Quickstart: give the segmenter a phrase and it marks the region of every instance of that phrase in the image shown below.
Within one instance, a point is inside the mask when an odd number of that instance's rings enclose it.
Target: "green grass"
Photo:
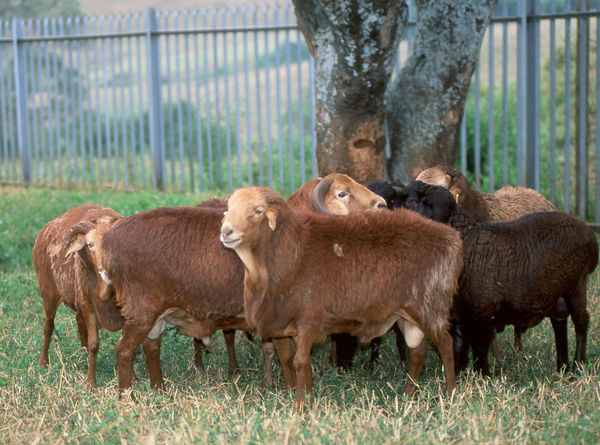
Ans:
[[[161,358],[168,389],[163,393],[150,390],[142,354],[136,355],[135,364],[139,379],[131,390],[138,400],[135,404],[127,397],[118,400],[114,346],[120,334],[102,331],[97,368],[98,387],[92,390],[86,388],[87,355],[79,346],[75,318],[61,306],[56,318],[56,328],[50,348],[50,367],[41,370],[37,365],[43,338],[43,310],[31,261],[31,249],[36,235],[45,223],[70,207],[89,202],[107,205],[126,215],[157,206],[194,204],[208,198],[210,194],[161,194],[154,192],[124,192],[112,190],[56,190],[30,188],[0,187],[0,435],[1,443],[321,443],[515,443],[596,443],[600,435],[600,332],[598,311],[600,279],[597,270],[590,279],[588,296],[591,318],[588,346],[588,362],[582,377],[556,375],[553,334],[547,319],[524,336],[524,354],[512,352],[512,329],[508,328],[498,337],[506,362],[506,371],[492,378],[482,378],[469,372],[460,376],[454,397],[442,396],[443,376],[440,360],[431,347],[416,399],[405,400],[401,395],[407,369],[398,362],[392,338],[384,338],[381,362],[372,370],[368,367],[369,350],[360,350],[351,372],[339,372],[328,363],[329,343],[314,346],[313,353],[316,399],[306,417],[293,414],[293,395],[282,390],[281,376],[275,389],[266,389],[262,382],[262,362],[258,338],[252,343],[237,335],[238,358],[243,369],[235,381],[226,380],[227,361],[223,339],[219,333],[204,360],[206,369],[200,373],[194,370],[192,341],[169,328],[164,335]],[[575,337],[570,326],[570,349],[572,358]]]

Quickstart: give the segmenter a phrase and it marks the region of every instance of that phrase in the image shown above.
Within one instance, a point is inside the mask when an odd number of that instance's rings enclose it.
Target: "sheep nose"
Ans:
[[[388,209],[386,201],[382,198],[380,198],[373,201],[373,208],[378,209]]]
[[[233,232],[233,227],[228,222],[224,222],[221,228],[221,235],[223,239],[227,239]]]

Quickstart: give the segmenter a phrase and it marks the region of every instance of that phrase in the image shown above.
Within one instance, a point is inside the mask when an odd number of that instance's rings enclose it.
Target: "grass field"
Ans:
[[[88,202],[107,205],[126,215],[157,206],[195,204],[211,196],[196,194],[181,195],[105,190],[64,190],[0,187],[0,442],[5,443],[329,443],[587,443],[597,443],[600,437],[600,328],[599,324],[600,280],[597,270],[589,281],[588,303],[591,319],[588,341],[588,363],[581,377],[555,374],[555,355],[553,335],[547,319],[524,336],[525,353],[518,355],[511,350],[513,332],[510,327],[498,337],[506,362],[506,370],[492,378],[482,378],[469,372],[460,376],[454,396],[442,397],[443,377],[440,360],[431,347],[417,398],[408,401],[401,396],[407,369],[398,362],[391,337],[385,339],[380,363],[373,369],[368,368],[369,350],[360,351],[350,372],[339,372],[328,363],[329,343],[314,346],[313,353],[316,399],[306,417],[293,414],[293,395],[283,391],[281,377],[275,389],[265,388],[262,382],[262,363],[258,338],[252,344],[240,335],[237,339],[238,358],[243,369],[235,381],[226,380],[226,356],[222,337],[219,333],[204,360],[207,369],[199,373],[193,367],[193,343],[170,327],[163,336],[162,363],[167,385],[166,392],[150,391],[141,353],[136,355],[135,364],[139,380],[132,389],[138,403],[118,398],[114,346],[120,334],[102,331],[97,368],[98,387],[92,391],[84,386],[88,358],[79,345],[74,317],[61,306],[57,315],[48,369],[40,369],[37,363],[42,347],[44,314],[31,261],[31,250],[36,235],[46,222],[71,207]],[[574,348],[574,333],[570,325],[570,357]]]

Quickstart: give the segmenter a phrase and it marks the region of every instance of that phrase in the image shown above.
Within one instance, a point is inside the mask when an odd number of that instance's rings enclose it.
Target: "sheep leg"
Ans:
[[[414,395],[417,389],[417,382],[424,368],[427,351],[427,341],[423,340],[416,348],[409,348],[409,366],[407,380],[404,389],[404,395],[411,397]]]
[[[379,357],[379,350],[381,345],[382,339],[382,337],[377,337],[372,339],[370,343],[371,351],[370,361],[369,364],[371,368],[374,367],[375,363],[378,361]]]
[[[42,293],[44,306],[45,315],[44,330],[44,340],[41,355],[38,362],[40,367],[47,368],[49,361],[49,347],[54,328],[54,322],[55,316],[60,299],[53,295],[49,297],[47,293]]]
[[[145,356],[146,365],[149,376],[151,389],[152,388],[164,390],[164,383],[160,361],[160,351],[162,335],[161,335],[155,339],[151,339],[146,336],[142,342],[142,346]]]
[[[312,345],[316,339],[314,332],[315,330],[302,330],[298,329],[298,334],[294,339],[296,346],[296,352],[293,361],[297,379],[296,396],[294,407],[297,411],[303,411],[306,403],[307,393],[312,399],[313,391],[313,382],[311,366],[311,356],[310,356]]]
[[[205,351],[205,347],[201,340],[194,338],[193,340],[194,346],[194,360],[195,368],[198,370],[204,370],[202,355]]]
[[[587,334],[590,317],[586,307],[586,296],[587,292],[586,277],[579,282],[577,287],[572,294],[571,298],[567,298],[568,311],[571,317],[575,327],[576,341],[575,357],[573,367],[573,372],[579,372],[582,368],[583,364],[586,359],[586,352]]]
[[[332,352],[330,358],[334,361],[337,366],[347,370],[351,368],[352,364],[352,360],[358,344],[358,338],[345,333],[331,334],[332,346]]]
[[[521,336],[522,338],[523,331],[516,327],[515,326],[514,333],[514,348],[516,352],[521,353],[523,352],[523,348],[522,341]]]
[[[79,311],[76,315],[76,319],[80,341],[81,347],[84,348],[88,346],[88,331],[86,325],[86,321],[84,315]]]
[[[85,322],[84,327],[86,330],[87,343],[88,359],[88,370],[86,379],[88,387],[92,388],[96,386],[95,372],[97,355],[99,348],[99,340],[97,319],[94,313],[86,309],[83,311],[82,317]]]
[[[235,329],[230,329],[228,330],[223,330],[227,350],[228,354],[228,378],[232,379],[237,372],[239,368],[236,355],[235,344]]]
[[[294,344],[291,338],[287,337],[285,338],[276,338],[272,339],[279,360],[281,365],[284,382],[284,389],[289,390],[296,387],[296,378],[293,361],[294,360],[295,350]]]
[[[396,344],[398,351],[401,364],[402,363],[407,363],[407,351],[408,347],[403,334],[397,323],[395,323],[392,327],[396,337]]]
[[[551,321],[555,338],[556,349],[557,359],[556,357],[557,372],[568,371],[568,349],[567,326],[567,320],[563,318],[564,319],[551,318]]]
[[[115,348],[117,363],[117,369],[119,385],[119,393],[121,394],[132,385],[133,369],[133,356],[136,348],[139,346],[150,331],[153,326],[142,326],[134,324],[134,322],[129,320],[124,323],[122,330],[121,338],[116,345]]]
[[[482,375],[486,376],[490,376],[488,357],[489,348],[495,333],[494,329],[486,329],[480,328],[476,335],[472,335],[472,346],[474,361],[474,366],[475,370],[481,372]]]
[[[496,361],[499,368],[504,368],[502,357],[498,344],[497,335],[495,331],[491,342],[493,353],[494,356]],[[516,333],[515,335],[515,341],[516,339]]]
[[[442,332],[439,338],[432,337],[432,340],[440,355],[444,369],[445,377],[445,390],[447,395],[450,395],[455,388],[456,382],[453,347],[453,339],[448,331],[442,331]],[[424,340],[422,343],[426,343]]]
[[[261,346],[262,353],[265,370],[265,374],[264,378],[265,382],[265,386],[270,387],[274,386],[273,375],[273,371],[272,367],[273,359],[275,355],[275,347],[272,341],[267,340],[263,340]]]
[[[461,371],[466,368],[469,360],[468,355],[470,344],[468,337],[464,334],[468,334],[468,330],[464,327],[459,325],[454,325],[451,329],[452,334],[453,338],[453,344],[455,363],[455,374]]]

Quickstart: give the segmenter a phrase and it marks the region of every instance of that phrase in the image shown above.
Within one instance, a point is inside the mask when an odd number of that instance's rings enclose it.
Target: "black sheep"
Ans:
[[[562,212],[541,212],[524,216],[514,221],[502,223],[477,223],[473,216],[457,205],[452,195],[445,188],[414,181],[403,190],[402,199],[405,207],[441,222],[446,222],[460,232],[463,240],[465,269],[460,279],[460,288],[453,305],[451,319],[453,326],[456,370],[461,370],[467,365],[469,346],[473,351],[476,369],[489,375],[487,353],[496,330],[510,324],[522,331],[537,324],[545,317],[551,318],[557,348],[557,371],[568,367],[567,319],[570,314],[575,326],[576,336],[575,369],[585,361],[589,316],[586,306],[586,279],[598,264],[598,242],[593,232],[585,223]]]

